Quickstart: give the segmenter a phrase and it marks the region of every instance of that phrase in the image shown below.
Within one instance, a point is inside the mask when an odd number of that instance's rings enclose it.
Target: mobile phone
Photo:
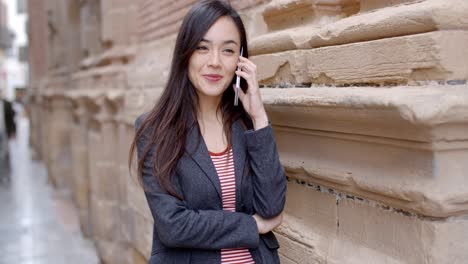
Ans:
[[[238,101],[240,85],[240,77],[241,76],[237,75],[236,80],[235,96],[234,105],[236,106],[238,105]],[[243,47],[241,47],[240,56],[243,56]],[[237,70],[240,70],[240,67],[237,67]]]

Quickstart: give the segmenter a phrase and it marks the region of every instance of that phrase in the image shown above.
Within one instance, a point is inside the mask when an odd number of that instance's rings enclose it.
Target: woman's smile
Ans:
[[[218,74],[205,74],[202,76],[206,78],[204,79],[206,79],[210,82],[214,82],[215,83],[219,81],[223,78],[223,76]]]

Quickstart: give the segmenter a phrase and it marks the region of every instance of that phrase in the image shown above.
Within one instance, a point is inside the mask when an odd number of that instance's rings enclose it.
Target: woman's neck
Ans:
[[[217,97],[212,97],[199,95],[199,101],[198,118],[200,122],[201,120],[203,124],[204,123],[210,122],[208,123],[220,122],[221,124],[222,116],[222,115],[220,111],[218,111],[218,107],[221,101],[221,96]]]
[[[217,153],[224,151],[227,148],[228,144],[226,136],[224,129],[222,116],[222,112],[218,111],[218,107],[221,101],[221,96],[217,98],[213,97],[207,97],[199,96],[199,101],[198,122],[200,129],[201,133],[203,137],[208,150]]]

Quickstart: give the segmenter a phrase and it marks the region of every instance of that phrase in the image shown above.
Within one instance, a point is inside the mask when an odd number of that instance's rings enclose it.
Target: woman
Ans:
[[[268,264],[279,263],[277,250],[279,245],[271,230],[280,224],[285,201],[286,183],[284,170],[279,161],[271,127],[262,103],[256,77],[256,66],[248,59],[247,44],[244,26],[237,12],[224,1],[198,1],[185,17],[176,41],[168,82],[158,102],[152,110],[136,120],[136,134],[131,150],[132,155],[136,146],[138,152],[138,170],[154,220],[153,244],[149,263],[263,263]],[[236,75],[242,77],[239,106],[234,106],[234,95]],[[240,57],[240,49],[243,48],[244,56]]]
[[[9,148],[8,144],[9,140],[15,137],[16,131],[16,124],[14,118],[15,112],[10,102],[3,98],[3,91],[0,87],[0,183],[3,181],[10,181],[10,161]]]

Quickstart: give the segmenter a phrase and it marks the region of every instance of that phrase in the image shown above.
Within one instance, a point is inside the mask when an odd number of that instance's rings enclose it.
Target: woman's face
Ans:
[[[225,16],[220,18],[212,25],[196,48],[189,61],[189,78],[196,89],[199,96],[220,97],[230,84],[234,76],[237,65],[240,49],[240,35],[233,21],[230,17]]]

